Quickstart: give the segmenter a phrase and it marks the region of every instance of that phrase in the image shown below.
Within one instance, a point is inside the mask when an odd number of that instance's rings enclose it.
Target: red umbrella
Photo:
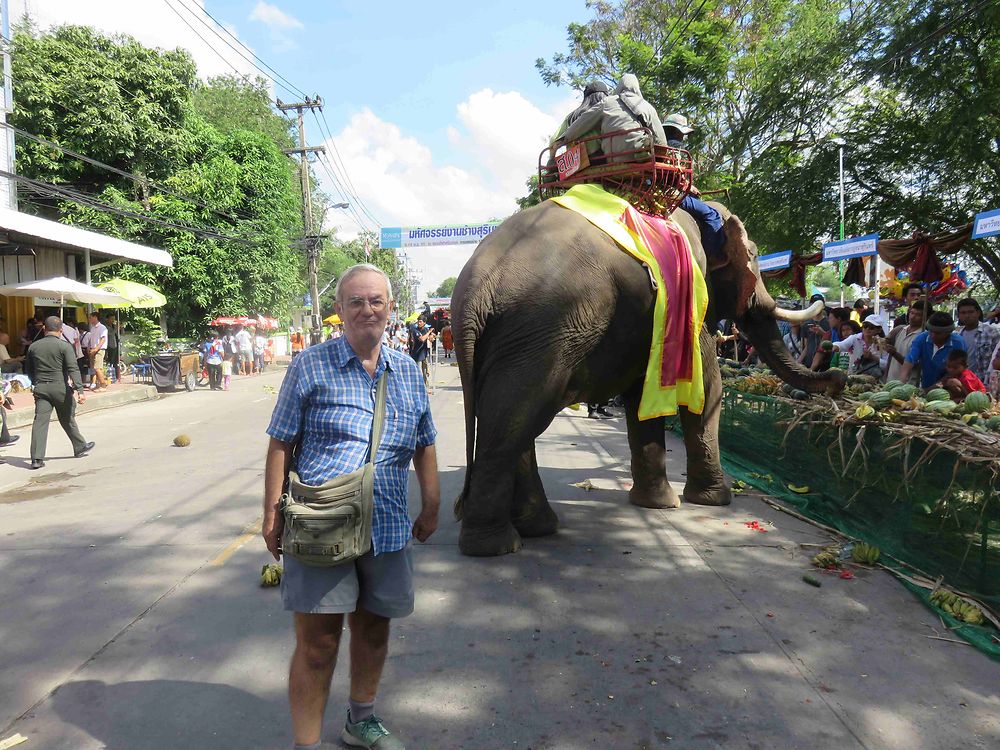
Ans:
[[[238,319],[233,317],[218,317],[208,323],[209,326],[230,326],[238,324]]]
[[[254,325],[257,323],[256,319],[250,317],[243,315],[245,316],[239,316],[235,318],[235,323],[238,325],[244,325],[242,326],[250,325]]]
[[[278,320],[273,318],[269,318],[265,316],[260,316],[257,320],[257,325],[262,328],[269,330],[274,330],[278,328],[279,324]]]

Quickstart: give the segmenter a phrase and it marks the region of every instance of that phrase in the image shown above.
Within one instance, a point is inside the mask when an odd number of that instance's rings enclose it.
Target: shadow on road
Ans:
[[[288,712],[284,701],[271,702],[229,685],[172,680],[158,680],[112,683],[95,680],[67,682],[52,697],[55,711],[63,720],[85,731],[109,750],[162,750],[166,748],[240,748],[244,750],[263,750],[278,747],[283,739],[281,728],[272,736],[259,734],[261,717],[278,717]],[[252,733],[246,729],[254,724]]]

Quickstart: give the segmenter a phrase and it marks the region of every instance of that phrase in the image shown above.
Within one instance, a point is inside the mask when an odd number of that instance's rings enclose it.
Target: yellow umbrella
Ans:
[[[334,314],[326,318],[325,318],[323,322],[329,325],[339,325],[343,323],[339,315]]]
[[[421,313],[419,310],[414,312],[406,318],[404,320],[405,323],[411,323],[416,322]]]

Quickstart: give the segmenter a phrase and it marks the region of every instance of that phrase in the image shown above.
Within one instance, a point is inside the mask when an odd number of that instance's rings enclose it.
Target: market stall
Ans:
[[[981,615],[968,608],[968,619],[937,606],[937,610],[957,633],[996,658],[1000,658],[1000,545],[1000,407],[984,395],[959,406],[942,393],[896,383],[882,385],[854,375],[843,397],[813,396],[804,398],[765,369],[736,370],[724,365],[725,384],[720,431],[724,468],[742,484],[761,490],[804,516],[881,549],[883,562],[929,604],[939,604],[946,587],[967,596]]]

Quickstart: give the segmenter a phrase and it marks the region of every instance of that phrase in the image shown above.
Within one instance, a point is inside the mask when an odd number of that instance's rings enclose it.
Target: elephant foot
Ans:
[[[635,506],[653,509],[669,509],[680,508],[681,500],[672,486],[666,480],[650,488],[645,488],[634,485],[629,492],[629,502]]]
[[[732,499],[729,488],[724,483],[707,488],[699,488],[689,485],[685,486],[683,493],[683,498],[685,503],[706,506],[725,506],[730,504]]]
[[[459,538],[459,548],[462,554],[470,556],[497,556],[519,551],[522,546],[521,538],[514,526],[509,524],[499,527],[491,527],[487,529],[470,529],[463,523]]]
[[[543,506],[534,510],[529,516],[513,519],[513,525],[521,537],[538,537],[550,535],[556,533],[559,524],[558,517],[546,501]]]

